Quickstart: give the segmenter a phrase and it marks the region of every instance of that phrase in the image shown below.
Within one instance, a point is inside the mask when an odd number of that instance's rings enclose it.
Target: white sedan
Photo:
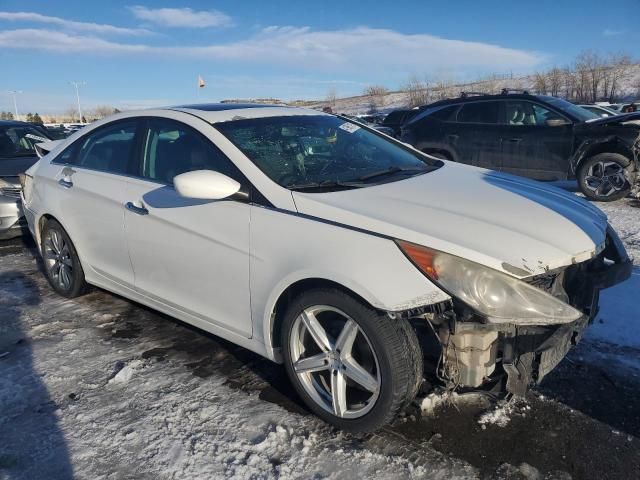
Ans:
[[[66,297],[79,296],[92,284],[146,305],[225,338],[284,365],[299,395],[320,418],[349,431],[370,431],[387,424],[414,399],[424,379],[450,388],[499,390],[522,394],[556,366],[596,313],[599,291],[630,276],[631,261],[601,211],[571,194],[523,179],[430,157],[349,119],[304,109],[259,105],[213,104],[122,113],[90,125],[56,145],[23,178],[23,199],[29,226],[42,255],[51,287]]]

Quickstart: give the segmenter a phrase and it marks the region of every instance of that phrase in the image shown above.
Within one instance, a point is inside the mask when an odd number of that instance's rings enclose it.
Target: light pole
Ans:
[[[7,92],[12,95],[13,99],[15,115],[15,119],[19,121],[19,117],[17,105],[17,100],[16,98],[17,94],[21,94],[23,92],[20,90],[12,90]]]
[[[68,82],[75,87],[79,117],[79,121],[80,123],[84,123],[82,119],[82,113],[80,100],[79,93],[79,87],[82,86],[86,85],[86,82],[82,81],[70,81],[72,82]]]

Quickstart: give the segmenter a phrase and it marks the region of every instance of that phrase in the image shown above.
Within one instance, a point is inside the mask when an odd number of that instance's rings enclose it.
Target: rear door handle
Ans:
[[[72,187],[73,187],[73,182],[69,180],[64,180],[66,179],[62,178],[58,180],[58,184],[64,188],[68,189]]]
[[[135,205],[131,202],[126,202],[125,206],[128,210],[136,214],[141,215],[146,215],[150,212],[144,207],[145,206],[139,207]]]
[[[514,143],[518,143],[522,141],[522,138],[508,138],[510,139],[505,139],[506,142]]]

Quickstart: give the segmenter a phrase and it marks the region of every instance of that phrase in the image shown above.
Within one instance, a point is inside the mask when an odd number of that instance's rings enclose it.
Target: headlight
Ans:
[[[397,243],[406,256],[430,279],[444,290],[488,318],[491,323],[546,324],[568,323],[578,319],[583,313],[541,290],[503,273],[467,260],[411,243],[398,240]]]

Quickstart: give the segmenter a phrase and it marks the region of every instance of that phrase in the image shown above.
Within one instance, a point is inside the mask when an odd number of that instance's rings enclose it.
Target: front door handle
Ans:
[[[58,180],[58,184],[64,188],[68,189],[72,187],[73,187],[73,182],[69,180],[64,180],[66,179],[62,178]]]
[[[139,207],[135,205],[131,202],[127,202],[125,206],[128,210],[136,214],[141,215],[146,215],[150,212],[144,207],[145,206]]]
[[[505,139],[506,142],[513,143],[518,143],[522,141],[522,138],[518,138],[517,137],[513,138]]]

